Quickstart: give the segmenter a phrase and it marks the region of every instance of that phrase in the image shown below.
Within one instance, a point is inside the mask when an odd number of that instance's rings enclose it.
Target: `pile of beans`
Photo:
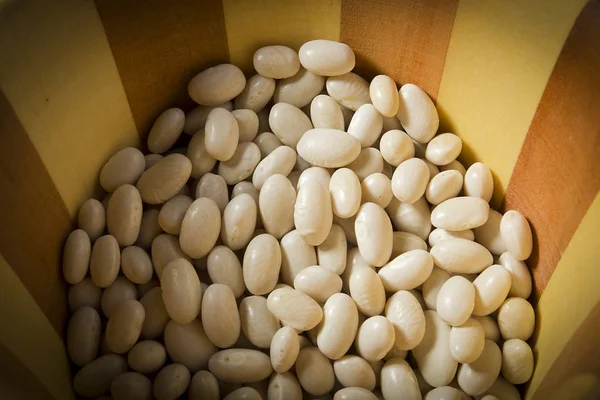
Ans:
[[[69,235],[64,248],[64,277],[70,285],[68,296],[72,316],[68,325],[67,348],[71,361],[79,367],[72,384],[76,393],[84,398],[147,399],[320,399],[520,399],[514,385],[527,382],[535,365],[528,341],[534,329],[534,310],[528,301],[533,283],[525,263],[532,250],[532,234],[526,219],[517,210],[501,214],[488,206],[494,186],[490,169],[478,162],[465,169],[457,159],[463,146],[460,138],[452,133],[438,133],[439,118],[434,103],[420,87],[407,83],[398,88],[390,76],[378,75],[370,83],[352,72],[356,59],[351,47],[337,42],[317,40],[305,43],[298,52],[283,46],[265,46],[254,53],[255,74],[248,79],[236,65],[222,64],[201,72],[189,82],[189,96],[200,105],[186,114],[178,107],[165,110],[149,131],[146,155],[134,148],[124,148],[109,159],[100,172],[100,184],[108,194],[103,201],[88,199],[79,211],[78,228]]]

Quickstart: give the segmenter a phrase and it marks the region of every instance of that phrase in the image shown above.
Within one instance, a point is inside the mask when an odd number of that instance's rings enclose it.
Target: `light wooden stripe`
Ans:
[[[187,93],[187,86],[190,79],[203,69],[228,60],[227,45],[221,1],[217,0],[153,0],[149,1],[127,0],[99,0],[95,2],[102,21],[140,135],[143,139],[155,118],[165,109],[176,106],[189,109],[193,104]]]
[[[54,329],[45,315],[6,260],[0,254],[0,347],[5,347],[56,399],[73,399],[69,366],[61,338]],[[8,359],[0,358],[0,364],[8,363]],[[36,382],[24,382],[24,384],[37,386]],[[28,390],[25,388],[14,388],[14,390]]]
[[[98,172],[110,155],[120,148],[138,143],[137,133],[119,76],[98,15],[92,2],[76,0],[31,0],[10,2],[0,13],[0,86],[8,98],[54,182],[71,215],[75,216],[82,202],[96,192]],[[23,182],[26,186],[32,182]]]
[[[66,318],[67,307],[66,300],[66,285],[62,277],[60,265],[62,245],[71,225],[70,216],[57,190],[31,141],[4,95],[0,92],[0,227],[0,250],[43,311],[58,333],[62,334]]]
[[[537,315],[538,333],[534,349],[537,365],[529,390],[527,399],[579,399],[576,389],[584,389],[583,384],[587,385],[585,375],[592,373],[597,378],[591,382],[598,384],[600,354],[598,346],[598,329],[600,329],[600,313],[598,309],[600,302],[600,264],[600,248],[597,241],[600,236],[600,195],[598,195],[589,209],[565,251],[552,277],[538,303],[536,311]]]
[[[593,1],[586,6],[577,20],[566,42],[546,87],[520,153],[506,193],[506,209],[518,209],[528,218],[535,229],[535,249],[530,261],[535,284],[535,293],[539,296],[543,291],[572,236],[600,188],[600,104],[600,24],[600,1]]]
[[[505,1],[487,0],[461,0],[457,11],[437,103],[440,113],[442,129],[457,133],[464,141],[462,160],[467,164],[477,161],[484,161],[495,174],[494,206],[499,204],[509,180],[526,134],[556,60],[575,19],[587,0],[509,0]]]
[[[3,360],[0,364],[0,391],[3,400],[20,400],[25,399],[50,400],[55,399],[51,394],[31,372],[23,364],[15,355],[0,342],[0,360]]]
[[[419,85],[433,98],[437,97],[455,16],[458,0],[376,0],[342,0],[341,40],[353,48],[357,57],[357,72],[369,79],[378,74],[388,74],[399,84],[412,83]]]
[[[248,74],[253,74],[252,58],[255,50],[265,45],[282,44],[298,50],[301,45],[308,40],[319,39],[339,40],[340,34],[340,0],[317,0],[293,1],[263,0],[247,1],[223,0],[223,7],[227,32],[227,37],[231,62],[239,66]]]

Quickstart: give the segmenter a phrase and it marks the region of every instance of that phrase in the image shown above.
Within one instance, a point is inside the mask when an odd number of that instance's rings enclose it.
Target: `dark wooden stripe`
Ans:
[[[597,382],[600,375],[600,348],[597,343],[598,333],[600,329],[600,304],[597,304],[576,330],[556,359],[536,390],[531,400],[566,399],[600,399],[600,387]]]
[[[193,103],[187,94],[187,84],[192,77],[203,69],[216,64],[228,61],[228,46],[221,0],[151,0],[147,1],[127,0],[96,0],[95,3],[103,24],[130,106],[140,136],[144,138],[153,121],[161,112],[170,107],[180,107],[186,110],[192,107]]]
[[[534,294],[537,298],[541,295],[570,240],[600,188],[600,23],[600,1],[592,1],[585,7],[576,21],[566,41],[548,82],[524,142],[506,192],[505,209],[517,209],[527,217],[534,229],[534,252],[529,262],[534,278]]]
[[[28,368],[24,366],[20,360],[8,349],[0,342],[0,398],[7,400],[29,399],[44,400],[54,400],[54,398],[48,390]]]
[[[459,0],[346,0],[342,0],[340,40],[353,48],[357,58],[357,72],[368,78],[384,73],[392,77],[398,84],[411,83],[419,85],[435,100],[437,97],[457,7]]]
[[[4,94],[0,93],[0,252],[31,294],[57,332],[62,336],[67,313],[66,296],[66,285],[62,277],[61,254],[64,240],[71,227],[71,220],[67,209],[37,152]]]

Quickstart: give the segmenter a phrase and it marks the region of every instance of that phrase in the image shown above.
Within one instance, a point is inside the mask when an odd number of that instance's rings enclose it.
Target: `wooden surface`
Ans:
[[[533,255],[529,262],[534,278],[534,291],[537,297],[541,295],[570,240],[600,188],[600,164],[597,159],[600,154],[600,41],[590,38],[600,38],[600,2],[594,1],[589,4],[576,22],[563,48],[547,84],[519,155],[506,192],[505,208],[519,210],[527,217],[534,229],[535,246]]]
[[[140,137],[145,138],[156,117],[163,111],[171,107],[191,108],[193,104],[187,93],[187,86],[190,79],[204,68],[229,61],[222,5],[220,0],[152,0],[148,1],[126,0],[96,0],[96,5],[106,32],[112,51]]]
[[[3,94],[0,91],[0,194],[0,252],[27,288],[58,334],[61,335],[65,327],[67,313],[66,290],[67,286],[62,277],[61,258],[63,243],[71,228],[71,220],[64,203],[24,129]]]
[[[404,0],[381,0],[377,1],[351,0],[342,0],[340,40],[353,48],[357,59],[356,72],[370,79],[378,74],[386,74],[392,77],[398,84],[411,83],[419,85],[435,100],[438,93],[458,2],[457,0],[420,0],[416,1]]]

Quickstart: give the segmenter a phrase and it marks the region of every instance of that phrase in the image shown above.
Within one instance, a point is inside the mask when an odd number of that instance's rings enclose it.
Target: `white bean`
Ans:
[[[355,67],[355,58],[354,53],[348,45],[339,42],[328,40],[314,40],[304,43],[298,51],[300,62],[304,68],[316,74],[324,76],[335,76],[344,74],[349,72]]]
[[[347,243],[346,236],[343,229],[338,224],[333,224],[326,240],[317,247],[317,257],[319,265],[324,268],[328,269],[340,276],[346,267],[347,247]]]
[[[171,319],[167,325],[164,332],[164,341],[166,349],[170,358],[173,362],[183,364],[193,373],[207,368],[209,359],[217,350],[214,344],[210,342],[199,319],[195,319],[187,324],[179,324]]]
[[[500,232],[500,225],[502,218],[502,214],[490,208],[487,222],[481,226],[474,229],[475,241],[481,244],[489,250],[493,255],[499,255],[505,252],[506,248]]]
[[[323,318],[323,311],[316,301],[307,295],[301,292],[291,288],[282,288],[273,290],[267,298],[267,307],[284,325],[288,325],[295,329],[302,331],[310,330],[319,324]]]
[[[415,235],[424,240],[427,239],[431,230],[430,213],[429,207],[424,197],[421,198],[412,204],[405,203],[400,201],[394,196],[386,209],[394,225],[397,230],[407,232]]]
[[[341,218],[349,218],[353,216],[358,212],[361,202],[361,194],[360,181],[354,172],[348,168],[340,168],[334,172],[330,180],[328,189],[331,196],[332,211],[337,216]]]
[[[267,396],[268,400],[302,400],[303,398],[302,388],[294,373],[287,372],[282,373],[274,373],[269,381],[268,392]]]
[[[101,202],[95,199],[88,199],[81,207],[78,214],[78,221],[77,223],[78,227],[87,233],[91,241],[94,241],[104,233],[106,222],[106,213],[104,207]]]
[[[290,104],[282,102],[280,103],[276,103],[271,109],[269,115],[269,124],[273,132],[283,144],[292,148],[296,148],[298,142],[305,132],[313,128],[311,121],[300,109]]]
[[[374,266],[383,266],[390,258],[393,244],[392,225],[388,216],[382,208],[374,203],[365,203],[360,208],[355,221],[355,231],[359,249],[361,254],[367,263]]]
[[[235,349],[222,350],[216,353],[209,359],[209,370],[219,379],[226,382],[235,383],[250,383],[262,381],[270,376],[272,372],[269,357],[261,351],[248,349]]]
[[[436,311],[437,307],[437,299],[439,292],[441,288],[444,284],[451,276],[448,272],[440,268],[434,267],[428,279],[423,283],[422,288],[422,292],[425,303],[428,309]]]
[[[475,237],[473,231],[469,229],[460,231],[450,231],[439,228],[435,228],[430,234],[428,240],[430,246],[432,247],[438,244],[447,239],[454,238],[460,238],[468,240],[473,241]]]
[[[183,130],[183,132],[189,135],[194,135],[199,131],[204,129],[207,117],[210,112],[214,108],[223,108],[229,111],[233,110],[232,102],[229,101],[219,105],[213,106],[204,106],[200,105],[196,107],[190,111],[185,115],[185,120]]]
[[[223,212],[221,227],[221,239],[226,246],[235,251],[241,249],[247,245],[251,239],[256,226],[257,214],[257,205],[250,195],[246,194],[241,194],[230,201]]]
[[[337,391],[333,396],[333,400],[375,400],[379,398],[375,394],[368,390],[363,388],[357,387],[347,387]]]
[[[418,236],[408,232],[404,232],[395,231],[393,234],[393,241],[392,258],[395,258],[400,255],[411,250],[421,249],[422,250],[427,250],[427,245],[425,241]]]
[[[209,253],[206,261],[207,267],[207,271],[212,282],[226,285],[230,287],[236,299],[241,297],[246,289],[243,278],[242,267],[235,253],[230,248],[223,246],[216,246]]]
[[[325,303],[333,294],[341,292],[342,286],[342,280],[337,274],[330,270],[317,265],[314,265],[304,269],[297,274],[294,280],[294,288],[308,295],[319,303]]]
[[[259,191],[267,179],[272,175],[279,174],[286,176],[292,171],[296,161],[296,152],[291,148],[287,146],[280,146],[276,148],[261,161],[257,166],[252,176],[252,182]]]
[[[315,248],[304,241],[297,230],[293,230],[285,235],[281,240],[280,244],[282,257],[281,270],[281,276],[282,282],[288,285],[293,285],[294,279],[298,272],[307,267],[313,265],[317,265],[317,258]]]
[[[425,192],[427,200],[433,205],[437,205],[445,201],[458,195],[463,185],[463,177],[457,170],[447,170],[439,173],[432,177],[427,186],[426,192]]]
[[[300,62],[297,53],[289,47],[277,45],[266,46],[259,49],[254,53],[253,60],[254,69],[261,75],[269,78],[280,79],[287,78],[296,74],[300,68]]]
[[[87,233],[81,229],[76,229],[70,233],[65,242],[63,253],[63,274],[66,281],[70,284],[76,284],[82,281],[86,276],[90,262],[91,252],[92,251],[90,239]]]
[[[144,155],[137,149],[130,146],[119,151],[111,157],[101,169],[99,177],[99,182],[103,189],[110,193],[123,184],[135,184],[143,173],[145,168],[145,162]]]
[[[186,212],[182,222],[179,243],[182,249],[189,257],[198,259],[207,255],[214,246],[219,236],[221,229],[221,214],[217,205],[213,200],[205,197],[201,197],[192,203]]]
[[[312,129],[306,132],[299,141],[297,146],[298,154],[312,165],[328,168],[337,168],[346,166],[355,160],[359,156],[361,147],[359,141],[354,137],[340,130],[318,128],[320,129]]]
[[[181,154],[170,154],[162,159],[157,163],[143,173],[137,181],[136,186],[143,201],[149,204],[160,204],[165,202],[175,196],[186,184],[191,174],[192,168],[192,163],[187,157]]]
[[[364,359],[355,355],[345,355],[335,361],[333,365],[335,376],[342,386],[347,387],[360,387],[371,391],[375,388],[376,382],[375,374],[369,363]]]
[[[356,74],[350,72],[343,75],[330,77],[327,79],[326,86],[328,94],[337,101],[340,105],[353,111],[356,111],[361,105],[370,103],[369,84],[363,78]]]
[[[500,372],[502,361],[502,354],[497,344],[490,340],[486,340],[481,356],[473,362],[468,364],[462,364],[458,371],[457,376],[458,384],[464,392],[471,396],[477,396],[488,390],[492,385],[498,376]]]
[[[484,200],[478,197],[471,197],[465,196],[463,197],[457,197],[446,200],[437,206],[431,213],[431,222],[433,226],[451,231],[461,231],[476,228],[482,226],[488,220],[490,205]]]
[[[372,146],[377,140],[381,134],[383,121],[383,117],[372,104],[363,104],[356,110],[348,127],[347,132],[359,140],[362,148],[366,148]]]
[[[402,398],[411,399],[419,399],[421,396],[417,380],[413,371],[409,364],[404,360],[400,358],[393,358],[386,362],[381,372],[381,389],[385,399],[391,399],[395,398],[402,392]]]
[[[194,178],[201,178],[206,173],[211,171],[215,166],[217,161],[207,152],[205,144],[205,133],[203,129],[195,133],[189,143],[186,153],[187,158],[191,161],[192,167],[191,176]]]
[[[220,284],[212,284],[208,288],[202,298],[201,319],[207,336],[212,343],[221,348],[225,348],[233,346],[237,341],[240,335],[241,327],[240,316],[234,294],[228,286]]]
[[[362,181],[372,174],[382,172],[384,163],[381,154],[377,149],[369,147],[362,149],[355,161],[349,164],[348,168],[355,172],[360,181]]]
[[[393,194],[391,188],[391,181],[387,176],[382,173],[372,173],[365,178],[361,183],[361,190],[362,194],[361,199],[361,203],[372,202],[383,208],[387,207],[391,201]]]
[[[233,155],[229,160],[220,162],[218,169],[218,173],[225,181],[229,185],[233,185],[242,181],[251,176],[261,159],[261,155],[260,150],[256,144],[251,142],[241,142],[237,147]]]
[[[209,68],[201,72],[191,79],[188,86],[188,92],[191,98],[197,103],[206,106],[216,106],[231,100],[240,94],[246,85],[246,80],[244,74],[237,66],[230,64],[221,64],[214,67]]]
[[[397,87],[393,79],[386,75],[377,75],[370,83],[369,91],[371,100],[373,104],[380,113],[386,117],[395,117],[398,110],[399,102],[399,96]]]
[[[280,80],[277,84],[273,97],[274,103],[287,103],[296,107],[301,108],[309,104],[323,89],[325,85],[325,77],[317,75],[301,67],[300,70],[293,76]]]
[[[181,324],[189,323],[199,315],[202,297],[200,281],[196,272],[191,264],[187,261],[183,259],[178,259],[167,264],[160,278],[163,299],[165,308],[168,314],[172,319]]]
[[[476,295],[474,285],[466,279],[460,276],[453,276],[446,281],[441,287],[437,295],[436,306],[437,313],[444,321],[453,326],[458,326],[464,324],[470,317],[474,307]]]
[[[416,158],[411,158],[401,163],[395,170],[392,179],[392,190],[395,197],[399,200],[405,203],[412,204],[421,198],[425,193],[430,176],[428,168],[423,160]]]
[[[385,317],[393,324],[395,332],[395,342],[394,347],[398,350],[411,350],[418,346],[422,341],[426,331],[426,320],[421,306],[415,296],[407,291],[401,290],[389,297],[385,306]]]
[[[395,292],[399,290],[410,290],[416,288],[424,283],[429,277],[433,269],[433,260],[430,254],[424,250],[416,249],[418,250],[411,250],[400,255],[389,262],[380,269],[378,274],[387,292]]]
[[[381,136],[381,138],[379,147],[383,158],[388,163],[395,167],[399,166],[403,162],[414,157],[415,155],[415,147],[409,136],[404,132],[398,129],[394,129],[386,132]]]
[[[340,106],[332,97],[325,95],[317,95],[312,101],[310,107],[310,115],[314,128],[327,128],[341,130],[345,130],[344,123],[344,118]]]
[[[209,155],[219,161],[228,161],[234,154],[239,142],[239,128],[236,119],[232,113],[222,108],[215,108],[209,114],[206,122],[205,131],[205,148]]]
[[[316,246],[322,244],[328,236],[331,229],[333,218],[332,207],[328,189],[324,186],[314,181],[307,181],[299,188],[294,207],[294,223],[298,232],[306,242],[310,245]]]
[[[183,258],[191,262],[191,258],[182,250],[177,237],[169,234],[160,234],[152,241],[151,250],[151,258],[155,273],[160,280],[160,278],[165,267],[168,263],[179,258]]]
[[[268,234],[261,234],[252,239],[248,245],[244,254],[242,271],[245,285],[250,293],[258,295],[263,295],[268,293],[274,288],[277,283],[282,260],[282,256],[279,244],[275,238]]]
[[[452,133],[443,133],[434,137],[427,145],[425,155],[426,159],[435,165],[446,165],[455,160],[462,150],[462,142],[460,138]]]
[[[505,340],[514,339],[520,339],[524,341],[528,340],[533,333],[535,324],[535,314],[532,306],[527,300],[517,297],[511,297],[504,301],[498,311],[498,315],[497,319],[500,332]]]
[[[532,279],[526,264],[522,261],[516,260],[510,253],[506,252],[499,257],[499,262],[511,275],[511,287],[509,293],[510,296],[520,297],[526,299],[530,296],[532,289]]]
[[[235,98],[234,104],[236,109],[249,109],[257,113],[264,108],[271,99],[275,91],[276,85],[275,79],[265,77],[259,74],[256,74],[249,78],[246,83],[244,90]],[[186,115],[186,123],[188,117]]]
[[[531,255],[533,244],[532,233],[528,222],[520,212],[514,210],[510,210],[505,213],[501,220],[500,229],[501,235],[507,250],[515,259],[522,261],[527,259]]]
[[[267,309],[267,300],[261,296],[247,296],[239,303],[239,312],[241,323],[241,329],[244,334],[252,344],[260,348],[268,349],[275,334],[280,329],[279,320]]]
[[[296,201],[296,192],[294,188],[287,178],[280,174],[275,174],[266,179],[259,194],[259,207],[261,219],[266,231],[270,234],[279,239],[294,228],[294,205]]]
[[[151,153],[164,153],[170,149],[182,133],[185,121],[185,114],[180,108],[170,108],[160,114],[152,126],[148,135],[148,148]]]
[[[436,244],[431,248],[430,253],[434,260],[435,265],[452,273],[479,273],[492,264],[493,258],[490,252],[478,243],[462,238],[449,238]]]
[[[449,340],[450,328],[438,315],[435,311],[429,310],[424,312],[426,327],[423,338],[419,345],[411,351],[413,355],[420,371],[425,381],[430,385],[436,387],[449,385],[455,376],[458,364],[453,358],[450,351]]]
[[[464,324],[457,326],[453,326],[451,329],[449,339],[450,351],[453,357],[457,362],[465,364],[473,362],[479,358],[484,348],[485,342],[485,336],[483,328],[480,322],[475,319],[469,318]]]
[[[411,138],[421,143],[428,143],[434,136],[437,131],[439,124],[439,119],[437,111],[433,102],[423,90],[414,84],[404,84],[399,91],[399,107],[397,116],[405,130]]]
[[[300,349],[300,343],[299,336],[293,328],[289,326],[284,326],[277,331],[273,337],[270,348],[270,357],[272,366],[275,372],[279,373],[279,374],[287,372],[293,366],[297,359]]]
[[[511,276],[509,272],[500,265],[492,265],[484,270],[473,282],[476,291],[475,304],[473,311],[473,315],[480,316],[488,315],[497,310],[506,298],[509,292],[511,284]]]
[[[334,370],[328,358],[316,348],[312,347],[307,347],[300,350],[296,366],[296,371],[300,384],[304,390],[314,396],[321,396],[333,389],[335,382]]]
[[[370,268],[358,268],[350,273],[349,290],[352,299],[355,301],[359,311],[366,316],[372,316],[381,314],[385,306],[385,290],[380,278],[374,270]]]
[[[511,384],[522,384],[528,381],[532,377],[534,366],[534,357],[531,347],[524,341],[520,339],[508,339],[502,346],[502,374]]]
[[[479,162],[472,164],[464,174],[464,191],[466,196],[480,197],[489,202],[493,194],[494,188],[494,181],[491,172],[487,166]]]
[[[395,341],[395,334],[394,327],[388,319],[382,316],[378,315],[369,318],[362,323],[358,330],[355,343],[356,348],[359,355],[368,361],[372,362],[380,360],[393,348]]]

